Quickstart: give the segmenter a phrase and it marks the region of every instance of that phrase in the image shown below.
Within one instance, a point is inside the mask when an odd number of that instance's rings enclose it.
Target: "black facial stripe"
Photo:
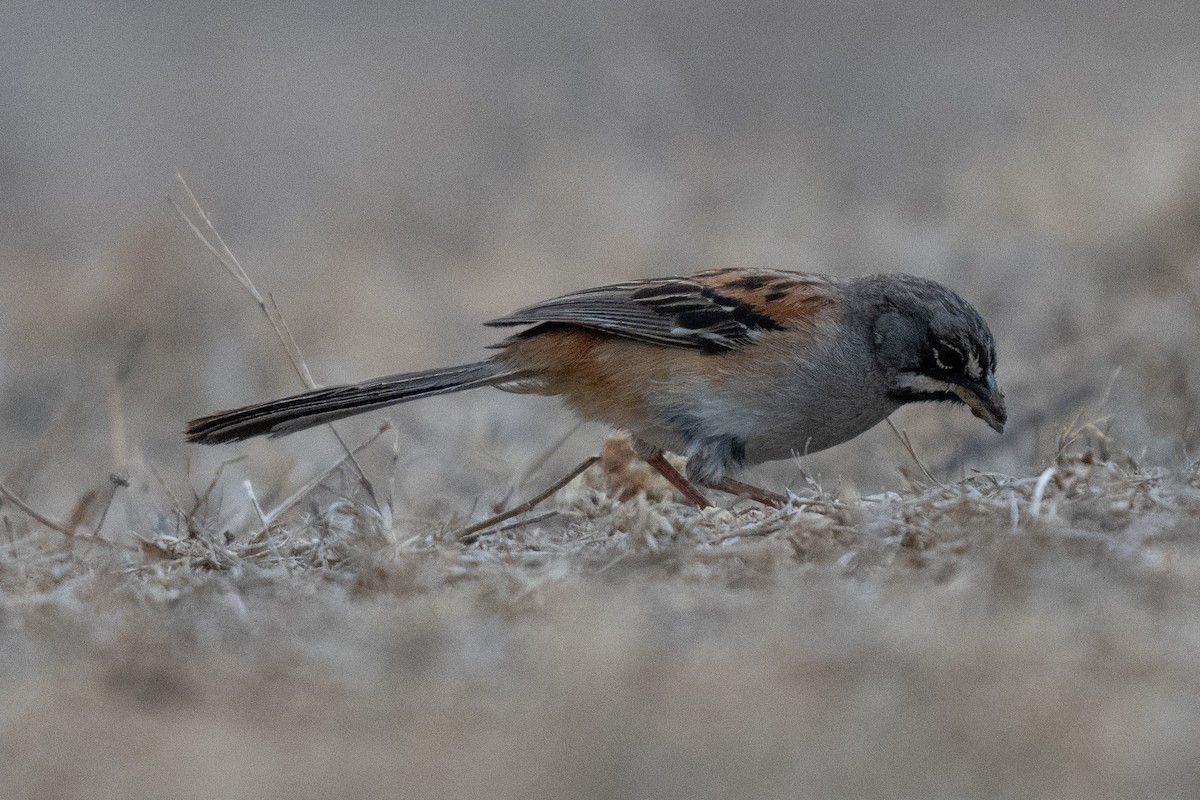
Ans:
[[[930,402],[950,402],[963,404],[963,400],[956,394],[949,392],[925,391],[897,388],[888,393],[891,400],[901,403]]]

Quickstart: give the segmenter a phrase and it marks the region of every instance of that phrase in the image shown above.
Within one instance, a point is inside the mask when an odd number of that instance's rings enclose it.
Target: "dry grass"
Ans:
[[[1194,666],[1200,653],[1200,475],[1192,463],[1146,469],[1110,435],[1111,421],[1080,412],[1034,441],[1042,455],[1033,469],[951,475],[955,459],[922,455],[918,439],[894,428],[886,467],[908,485],[877,494],[785,464],[794,502],[778,512],[726,498],[724,507],[697,512],[612,439],[591,468],[564,486],[556,483],[587,445],[532,422],[544,451],[513,456],[491,451],[515,436],[464,422],[457,440],[408,420],[297,464],[265,470],[252,447],[228,462],[202,461],[181,475],[146,459],[130,436],[120,379],[107,381],[110,474],[68,502],[61,519],[22,497],[52,459],[29,461],[1,484],[0,659],[9,683],[0,697],[0,774],[13,797],[916,797],[1188,797],[1199,789],[1200,686]],[[312,380],[278,307],[252,283],[196,204],[201,237],[263,312],[305,384]],[[413,467],[412,443],[432,439],[440,466]],[[1095,408],[1108,405],[1116,375],[1092,394]]]
[[[780,465],[795,499],[780,512],[725,498],[723,507],[697,512],[610,440],[597,463],[561,488],[555,483],[589,446],[531,414],[520,436],[493,426],[494,410],[447,425],[412,415],[289,465],[266,466],[253,445],[220,463],[207,450],[183,470],[154,464],[133,436],[120,378],[107,378],[105,410],[109,472],[59,502],[30,493],[52,469],[53,456],[31,457],[0,483],[0,665],[9,681],[0,698],[0,774],[9,797],[920,797],[1191,797],[1199,790],[1200,658],[1200,474],[1191,461],[1146,460],[1111,435],[1111,419],[1073,410],[1053,431],[1016,417],[1016,441],[1034,442],[1033,468],[964,472],[961,452],[921,453],[924,437],[881,431],[891,449],[861,445],[873,471],[900,475],[885,492],[861,491],[870,481],[824,479],[818,462]],[[308,371],[278,308],[236,268],[301,377]],[[1089,408],[1108,407],[1118,375],[1090,376]],[[537,442],[542,451],[504,450],[512,441]],[[222,244],[211,248],[223,262],[237,263]],[[1030,373],[1014,368],[1018,388]]]
[[[235,484],[212,481],[183,503],[135,477],[127,498],[157,523],[105,547],[46,529],[6,505],[0,587],[6,691],[0,704],[0,754],[8,796],[49,797],[731,797],[1186,797],[1200,785],[1194,735],[1200,723],[1200,543],[1191,520],[1200,509],[1200,473],[1144,470],[1095,432],[1074,437],[1045,471],[1021,477],[987,474],[867,497],[807,484],[781,512],[742,504],[702,512],[668,499],[614,499],[604,487],[611,472],[597,465],[515,526],[490,529],[463,545],[446,524],[389,523],[345,463],[263,527]]]
[[[0,16],[0,246],[0,676],[0,796],[37,798],[582,797],[1192,798],[1200,795],[1200,426],[1200,162],[1196,5],[1162,0],[1121,8],[1071,0],[962,9],[931,3],[701,4],[680,14],[639,4],[467,2],[329,10],[310,3],[211,10],[178,4],[7,4]],[[760,468],[749,479],[796,497],[782,512],[731,501],[701,514],[549,400],[478,393],[339,424],[340,440],[324,432],[216,449],[184,446],[186,418],[296,390],[316,378],[326,384],[477,358],[487,341],[479,320],[587,284],[733,264],[838,272],[906,271],[945,281],[971,300],[995,330],[1012,419],[1003,437],[950,408],[916,407],[833,451]],[[185,195],[181,205],[237,282],[217,271],[160,197],[173,164],[182,163],[260,287],[256,288]],[[601,462],[528,511],[520,507],[597,451]]]

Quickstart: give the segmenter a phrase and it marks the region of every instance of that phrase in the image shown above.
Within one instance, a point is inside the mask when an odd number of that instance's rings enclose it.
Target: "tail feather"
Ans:
[[[221,412],[188,422],[186,435],[189,442],[212,444],[239,441],[262,435],[278,437],[354,415],[415,399],[452,393],[520,379],[521,374],[490,361],[461,366],[388,376],[356,384],[321,388],[297,395]]]

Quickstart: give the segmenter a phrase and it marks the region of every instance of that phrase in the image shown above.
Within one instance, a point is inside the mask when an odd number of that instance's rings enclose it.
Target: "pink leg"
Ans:
[[[747,498],[770,507],[781,508],[787,504],[787,497],[728,477],[724,477],[717,481],[703,483],[707,487],[730,494]]]
[[[711,506],[707,498],[668,462],[660,450],[655,450],[648,456],[644,456],[644,460],[660,474],[689,500],[699,508],[703,509]]]

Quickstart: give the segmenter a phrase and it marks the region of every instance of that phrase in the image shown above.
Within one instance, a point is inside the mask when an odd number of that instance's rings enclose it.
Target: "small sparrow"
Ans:
[[[279,436],[393,404],[486,386],[512,392],[562,396],[579,415],[631,432],[635,451],[698,507],[709,505],[696,484],[774,505],[784,502],[780,495],[734,480],[729,474],[740,467],[822,450],[856,437],[908,402],[933,401],[959,402],[999,433],[1007,419],[1003,393],[997,388],[995,344],[990,330],[976,310],[953,291],[933,281],[899,273],[847,278],[764,269],[718,269],[687,276],[634,281],[574,292],[485,323],[497,327],[527,326],[494,346],[498,353],[478,363],[382,377],[358,384],[330,387],[199,418],[188,423],[187,440],[211,445],[264,435]],[[664,457],[664,451],[687,457],[686,479]]]

